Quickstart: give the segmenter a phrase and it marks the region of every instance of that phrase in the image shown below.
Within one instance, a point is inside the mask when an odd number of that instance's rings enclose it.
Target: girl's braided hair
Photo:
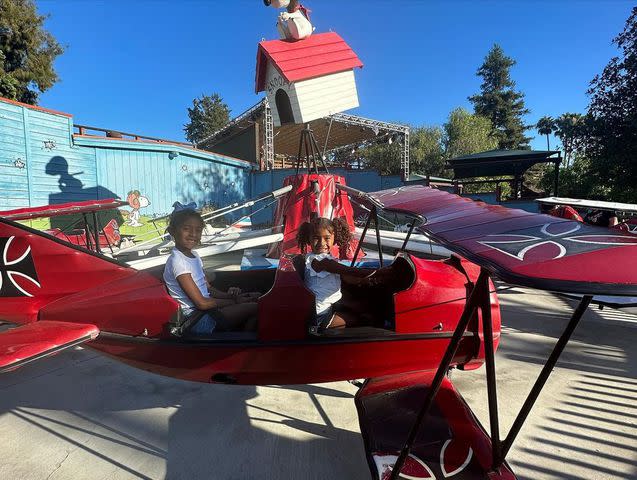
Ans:
[[[299,228],[297,235],[297,242],[301,252],[305,253],[307,249],[311,244],[312,237],[317,230],[322,229],[326,229],[334,235],[334,243],[338,245],[341,250],[347,249],[352,237],[348,224],[343,218],[336,218],[332,220],[324,217],[315,217],[309,222],[303,223]]]
[[[181,209],[173,212],[170,216],[169,224],[167,228],[168,232],[172,234],[174,232],[189,218],[193,218],[201,222],[202,226],[205,224],[201,216],[197,211],[190,209]]]

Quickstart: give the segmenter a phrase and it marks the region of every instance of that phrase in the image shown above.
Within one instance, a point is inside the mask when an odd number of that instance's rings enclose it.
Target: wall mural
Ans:
[[[129,213],[129,217],[126,225],[133,227],[140,227],[144,224],[140,222],[140,215],[139,210],[150,205],[149,199],[145,196],[141,194],[139,190],[130,190],[127,195],[127,201],[132,210]]]
[[[51,151],[57,147],[57,145],[55,140],[48,139],[48,140],[43,141],[43,149],[50,151]]]

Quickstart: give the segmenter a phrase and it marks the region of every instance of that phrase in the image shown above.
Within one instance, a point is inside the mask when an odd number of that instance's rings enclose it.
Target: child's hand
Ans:
[[[242,290],[238,287],[229,287],[227,291],[228,294],[233,296],[234,298],[242,293]]]

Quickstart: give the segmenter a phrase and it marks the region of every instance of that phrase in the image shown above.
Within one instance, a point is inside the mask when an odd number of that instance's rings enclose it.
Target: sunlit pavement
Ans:
[[[371,479],[364,454],[353,397],[357,388],[345,382],[287,387],[243,387],[199,384],[168,379],[130,368],[87,350],[77,349],[0,377],[0,479],[260,479]],[[637,317],[612,310],[593,308],[586,314],[507,458],[520,479],[636,479],[637,471]],[[504,328],[497,360],[502,436],[506,433],[575,303],[550,294],[513,288],[501,293]],[[483,368],[473,372],[454,372],[452,379],[485,426],[489,423]]]

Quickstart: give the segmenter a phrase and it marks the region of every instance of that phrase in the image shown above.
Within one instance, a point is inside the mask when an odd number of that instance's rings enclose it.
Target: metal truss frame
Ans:
[[[211,143],[227,129],[244,121],[259,116],[263,116],[262,151],[264,164],[266,169],[273,168],[275,155],[274,142],[274,126],[271,108],[265,96],[262,100],[233,119],[221,129],[193,144],[196,148],[205,143]],[[406,125],[381,121],[344,113],[336,113],[326,117],[332,122],[337,122],[348,125],[369,128],[377,135],[381,134],[388,135],[398,135],[401,145],[400,164],[403,181],[409,178],[410,170],[409,166],[410,154],[409,143],[410,127]],[[331,149],[327,153],[354,148],[362,143],[356,142],[350,144]]]

